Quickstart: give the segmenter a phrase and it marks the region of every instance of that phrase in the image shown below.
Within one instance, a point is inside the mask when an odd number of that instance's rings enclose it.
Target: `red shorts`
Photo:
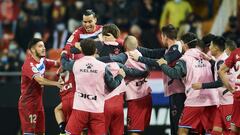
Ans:
[[[142,132],[146,129],[145,128],[149,126],[151,116],[152,106],[152,96],[150,95],[148,95],[139,99],[136,99],[127,101],[128,108],[127,117],[127,127],[129,132]]]
[[[105,117],[105,121],[106,131],[109,131],[111,135],[123,135],[124,133],[124,120],[123,105],[124,101],[123,100],[123,94],[121,94],[113,97],[105,101],[104,113]]]
[[[234,91],[234,99],[232,112],[231,123],[235,125],[236,127],[240,127],[240,91],[236,91],[235,93]]]
[[[62,98],[62,109],[65,119],[65,120],[67,123],[69,119],[72,111],[73,101],[73,96],[74,98],[73,94],[68,93],[70,94],[63,97]]]
[[[213,127],[213,123],[215,115],[217,108],[216,106],[198,107],[190,107],[186,106],[188,107],[184,107],[184,109],[180,118],[179,123],[179,127],[182,128],[187,128],[195,130],[199,130],[199,127],[203,126],[203,127],[207,133],[210,133]]]
[[[104,113],[94,113],[77,110],[73,109],[69,120],[66,126],[66,133],[70,134],[71,135],[80,135],[80,134],[86,126],[87,128],[88,126],[88,131],[93,135],[105,135],[105,122]]]
[[[22,132],[25,133],[31,133],[40,134],[45,133],[45,119],[44,110],[42,111],[36,111],[36,109],[32,109],[28,108],[29,109],[19,109],[19,115],[21,123]]]
[[[231,118],[232,110],[232,106],[234,105],[220,105],[217,109],[214,121],[214,126],[216,127],[220,127],[224,130],[229,130],[230,128]]]

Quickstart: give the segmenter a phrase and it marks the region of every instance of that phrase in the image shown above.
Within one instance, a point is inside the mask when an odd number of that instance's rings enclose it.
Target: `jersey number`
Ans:
[[[35,114],[30,114],[29,117],[30,123],[36,123],[37,115]]]

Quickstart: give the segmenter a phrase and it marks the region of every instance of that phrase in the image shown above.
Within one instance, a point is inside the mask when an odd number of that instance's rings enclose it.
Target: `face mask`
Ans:
[[[62,5],[61,1],[58,0],[54,2],[55,6],[61,6]]]
[[[177,3],[179,3],[183,0],[173,0]]]
[[[43,39],[42,38],[42,37],[41,33],[37,32],[33,34],[35,35],[32,37],[37,38]]]
[[[17,45],[13,42],[11,42],[9,46],[9,50],[11,51],[16,49],[17,47]]]
[[[59,31],[63,31],[65,29],[65,25],[61,23],[62,24],[58,24],[56,27],[57,30]]]
[[[27,4],[37,4],[37,0],[27,0]]]
[[[84,3],[81,1],[77,1],[76,0],[75,5],[77,9],[81,9],[82,8]]]
[[[7,64],[8,62],[8,57],[6,56],[2,56],[0,59],[0,60],[3,64]]]

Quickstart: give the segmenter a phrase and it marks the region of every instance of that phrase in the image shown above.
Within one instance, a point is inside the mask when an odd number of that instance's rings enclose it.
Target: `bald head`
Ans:
[[[124,41],[124,46],[126,50],[127,51],[131,51],[137,49],[138,45],[138,40],[133,36],[127,36]]]

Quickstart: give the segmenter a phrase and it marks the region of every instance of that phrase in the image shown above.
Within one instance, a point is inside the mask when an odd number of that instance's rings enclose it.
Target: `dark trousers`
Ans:
[[[186,97],[185,93],[177,93],[175,94],[174,94],[170,96],[169,97],[170,113],[170,123],[171,131],[171,135],[177,135],[178,127],[179,120],[184,107],[184,104]]]

